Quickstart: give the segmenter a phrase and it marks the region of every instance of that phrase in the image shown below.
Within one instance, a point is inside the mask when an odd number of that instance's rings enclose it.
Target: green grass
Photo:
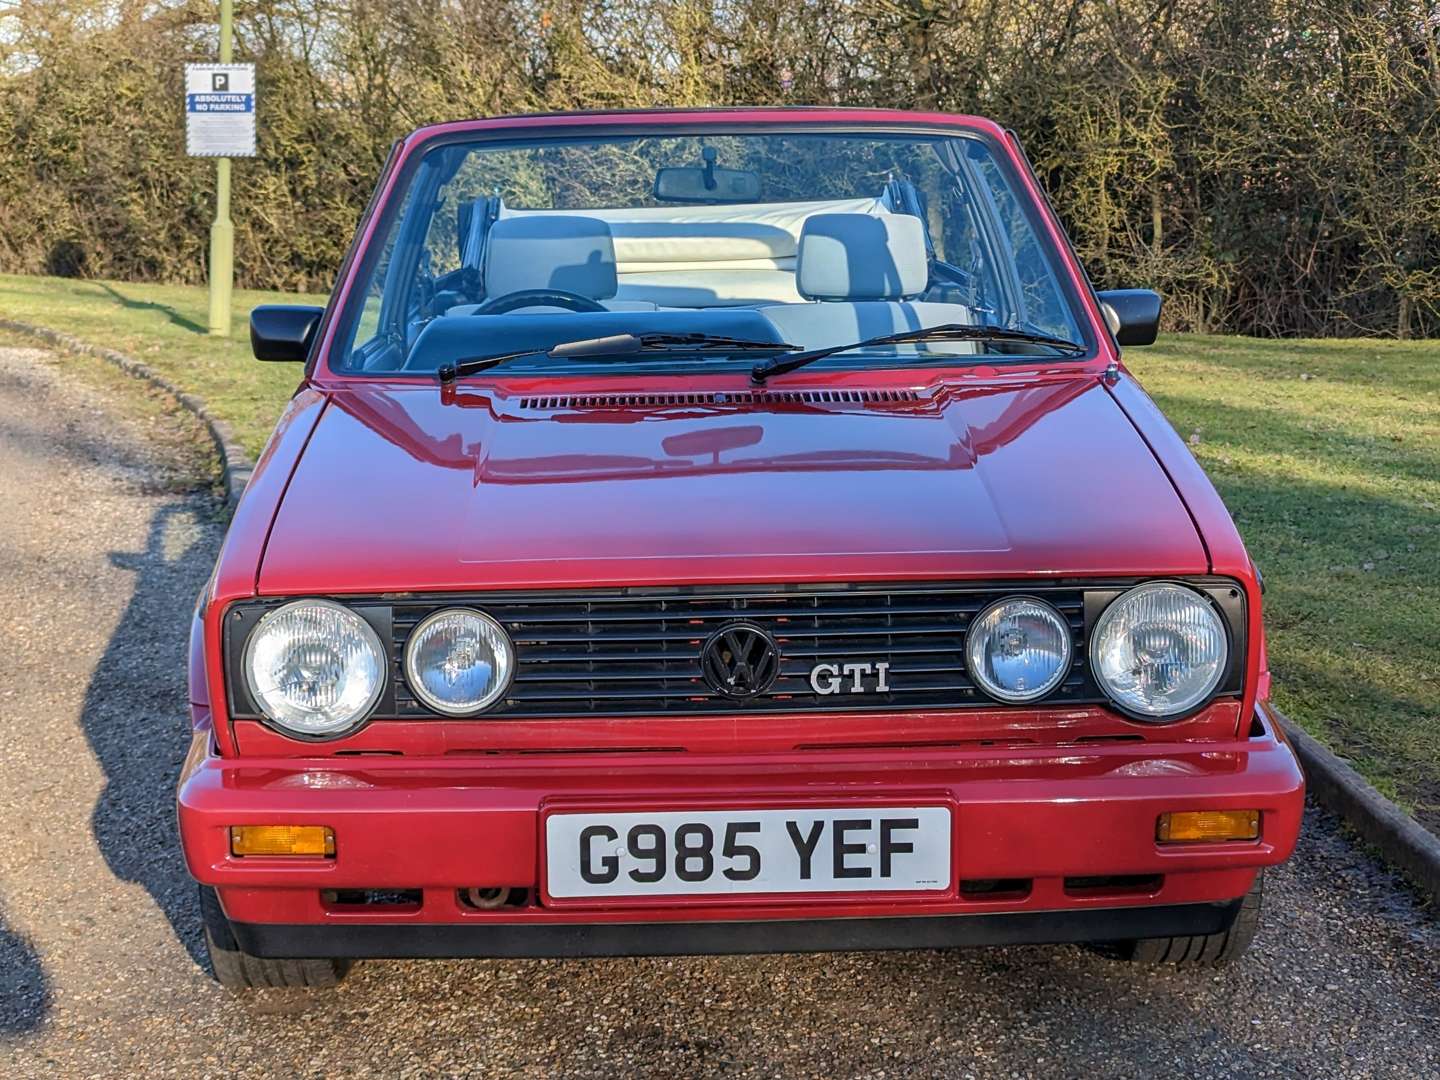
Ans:
[[[1275,700],[1282,710],[1356,765],[1372,781],[1440,833],[1440,342],[1287,341],[1173,336],[1150,350],[1132,350],[1127,360],[1193,449],[1225,499],[1267,583],[1266,613]]]
[[[251,357],[248,339],[248,313],[255,304],[278,301],[324,303],[324,297],[306,297],[242,290],[235,292],[232,329],[228,338],[206,336],[208,297],[204,287],[150,285],[27,276],[0,275],[0,315],[66,332],[82,339],[127,353],[201,396],[219,417],[228,420],[252,460],[259,453],[285,400],[293,393],[302,372],[297,364],[260,364]]]
[[[1131,350],[1128,361],[1186,438],[1224,496],[1266,578],[1270,656],[1278,705],[1440,833],[1440,342],[1278,341],[1173,335],[1154,348]],[[0,315],[41,323],[131,353],[195,391],[233,425],[250,454],[257,453],[300,373],[294,365],[260,364],[249,358],[244,321],[251,305],[280,296],[238,292],[233,333],[228,340],[205,337],[205,289],[0,276]]]

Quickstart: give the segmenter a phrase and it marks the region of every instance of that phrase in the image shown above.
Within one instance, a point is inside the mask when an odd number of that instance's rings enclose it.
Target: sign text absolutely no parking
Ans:
[[[255,70],[253,64],[187,64],[186,69],[186,113],[187,153],[191,156],[220,157],[255,156]]]

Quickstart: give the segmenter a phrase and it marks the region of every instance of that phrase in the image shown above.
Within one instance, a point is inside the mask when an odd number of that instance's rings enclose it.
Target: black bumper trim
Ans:
[[[234,937],[242,950],[260,957],[379,959],[432,958],[539,958],[791,953],[1093,942],[1214,933],[1228,929],[1238,911],[1239,902],[947,916],[662,923],[515,923],[476,919],[462,923],[355,924],[233,924]]]

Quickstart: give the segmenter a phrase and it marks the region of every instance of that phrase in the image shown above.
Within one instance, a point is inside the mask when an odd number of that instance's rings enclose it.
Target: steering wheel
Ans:
[[[473,311],[474,315],[502,314],[521,308],[539,306],[555,306],[578,312],[603,312],[609,310],[593,299],[576,293],[553,289],[527,289],[500,295],[484,302]]]

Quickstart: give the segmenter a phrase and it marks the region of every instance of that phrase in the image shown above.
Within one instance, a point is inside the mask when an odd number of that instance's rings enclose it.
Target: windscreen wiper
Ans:
[[[529,356],[546,354],[546,348],[531,348],[502,354],[464,358],[449,364],[441,365],[437,370],[437,375],[442,386],[454,382],[457,378],[486,370],[510,360]]]
[[[666,333],[618,334],[560,343],[550,347],[538,347],[498,355],[470,357],[440,367],[437,372],[441,384],[445,385],[461,377],[483,371],[513,359],[541,355],[553,358],[578,360],[633,356],[659,352],[761,352],[787,354],[795,352],[796,346],[783,342],[769,342],[696,332],[692,333]]]
[[[549,355],[556,357],[578,358],[630,356],[649,352],[704,351],[710,350],[720,352],[759,351],[777,353],[792,353],[797,347],[785,342],[770,342],[697,332],[687,333],[656,332],[635,334],[625,333],[558,344],[549,350]]]
[[[876,346],[932,341],[962,341],[1011,342],[1049,346],[1058,350],[1084,353],[1086,346],[1062,338],[994,325],[943,324],[866,339],[852,343],[778,356],[755,365],[751,374],[752,382],[759,385],[771,376],[786,373],[810,363],[842,352]]]

